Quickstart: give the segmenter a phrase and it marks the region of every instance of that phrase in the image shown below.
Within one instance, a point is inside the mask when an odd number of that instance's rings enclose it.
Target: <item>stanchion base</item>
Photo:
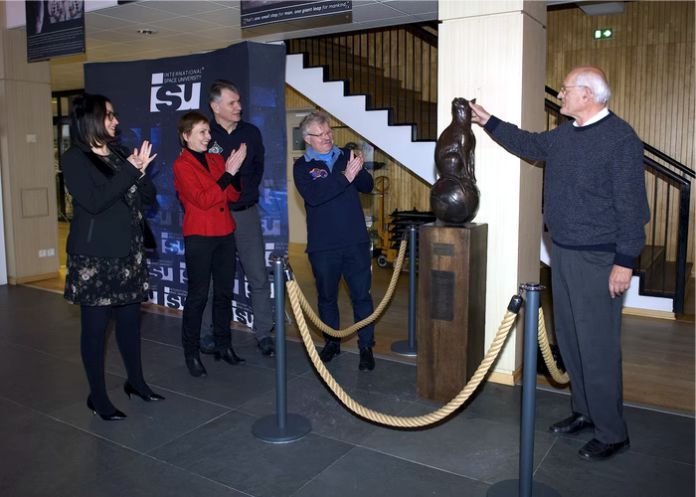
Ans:
[[[402,340],[398,341],[392,343],[391,347],[391,351],[397,354],[410,357],[414,357],[417,356],[417,347],[410,348],[408,340]]]
[[[299,440],[311,431],[311,422],[305,417],[295,414],[286,414],[286,420],[285,427],[281,429],[278,425],[277,415],[273,414],[260,419],[255,422],[252,427],[252,433],[258,438],[266,442],[273,443],[288,443]]]
[[[495,484],[490,487],[487,493],[487,497],[519,497],[519,479],[503,480]],[[542,483],[533,480],[532,485],[532,494],[528,497],[561,497],[557,491],[550,487]]]

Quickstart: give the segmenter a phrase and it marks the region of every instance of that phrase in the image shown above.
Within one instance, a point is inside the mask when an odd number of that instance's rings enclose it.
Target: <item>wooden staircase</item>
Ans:
[[[432,43],[437,38],[420,27],[402,28],[384,28],[357,33],[287,41],[288,54],[303,54],[305,67],[323,68],[325,82],[344,82],[346,94],[365,96],[367,110],[384,110],[388,112],[388,124],[393,125],[407,125],[412,127],[412,141],[435,141],[437,136],[437,48]],[[423,33],[421,39],[412,33]]]

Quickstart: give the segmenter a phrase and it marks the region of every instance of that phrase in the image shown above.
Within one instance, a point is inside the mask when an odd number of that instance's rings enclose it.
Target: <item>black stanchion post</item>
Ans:
[[[275,319],[276,401],[276,414],[264,417],[256,421],[252,427],[252,433],[258,438],[267,442],[276,443],[286,443],[295,441],[302,438],[311,431],[311,422],[303,416],[287,413],[286,349],[285,334],[285,276],[284,271],[287,261],[283,255],[275,255],[271,257],[274,271]]]
[[[526,291],[523,364],[522,407],[522,416],[520,433],[519,477],[517,480],[505,480],[491,486],[486,497],[561,497],[558,492],[542,483],[533,481],[536,382],[537,340],[537,335],[539,311],[539,293],[543,286],[533,283],[526,283],[519,288]]]
[[[415,225],[409,225],[409,289],[408,312],[408,340],[404,340],[393,342],[390,349],[395,353],[406,356],[413,357],[417,355],[416,336],[416,255],[417,248],[416,243],[417,229]]]

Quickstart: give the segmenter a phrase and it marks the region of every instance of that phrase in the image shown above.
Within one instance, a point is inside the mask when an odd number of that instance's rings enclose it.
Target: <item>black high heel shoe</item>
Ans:
[[[94,406],[90,395],[87,399],[87,407],[92,411],[94,415],[99,415],[103,420],[108,421],[112,421],[125,419],[127,417],[126,414],[115,408],[113,413],[107,414],[103,414],[98,412]]]
[[[135,395],[139,397],[145,402],[158,401],[162,401],[166,398],[162,396],[153,392],[149,394],[145,395],[139,392],[127,381],[124,385],[123,389],[130,400],[131,395]]]
[[[219,351],[215,351],[214,360],[218,361],[222,360],[226,362],[231,365],[243,364],[247,362],[245,359],[238,356],[235,352],[231,346],[221,352]]]

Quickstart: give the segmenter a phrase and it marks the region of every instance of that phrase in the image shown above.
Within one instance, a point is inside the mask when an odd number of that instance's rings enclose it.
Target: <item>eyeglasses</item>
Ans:
[[[332,130],[330,130],[320,133],[311,133],[307,132],[306,135],[309,136],[315,137],[326,138],[331,137],[333,134]]]
[[[118,119],[119,116],[118,113],[113,112],[111,111],[107,111],[106,113],[106,117],[109,121],[110,120]]]
[[[567,93],[568,90],[574,88],[588,88],[588,86],[584,85],[572,85],[564,86],[566,85],[561,85],[559,93]]]

